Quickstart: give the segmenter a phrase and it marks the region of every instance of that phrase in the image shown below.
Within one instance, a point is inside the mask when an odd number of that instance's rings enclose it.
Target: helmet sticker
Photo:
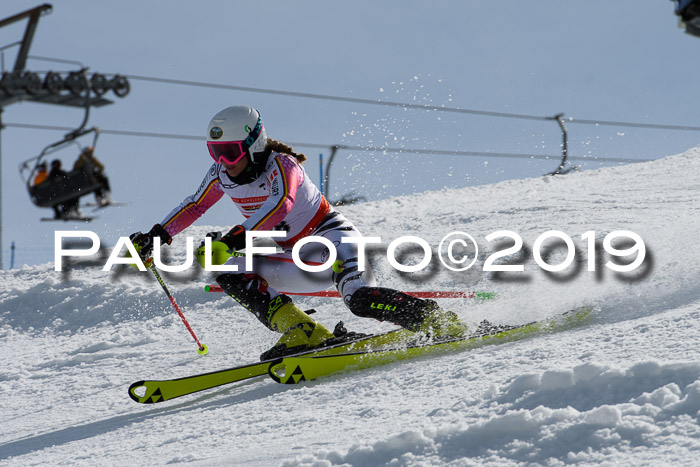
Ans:
[[[255,127],[250,131],[248,136],[245,141],[245,144],[249,147],[251,147],[260,134],[263,127],[263,123],[261,118],[259,117]],[[246,124],[245,127],[247,129],[250,127]]]
[[[223,131],[220,127],[216,126],[215,126],[210,129],[210,135],[211,139],[218,139],[222,137],[223,135]]]

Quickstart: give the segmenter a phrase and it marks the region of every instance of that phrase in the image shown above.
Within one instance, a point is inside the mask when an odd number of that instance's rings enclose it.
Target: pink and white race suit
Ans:
[[[358,270],[356,246],[340,242],[342,237],[362,235],[353,225],[332,207],[318,189],[309,179],[304,169],[293,156],[272,152],[264,171],[255,181],[245,185],[239,185],[232,181],[222,165],[218,163],[212,165],[196,192],[187,198],[164,218],[161,224],[170,235],[174,236],[189,226],[225,195],[231,198],[246,220],[241,225],[248,231],[260,231],[281,230],[288,232],[286,238],[275,239],[283,253],[255,258],[253,272],[267,281],[274,296],[278,290],[293,292],[312,292],[324,290],[335,283],[342,296],[349,297],[357,289],[374,283],[368,268],[364,274]],[[336,245],[338,258],[342,263],[342,273],[335,273],[331,268],[317,273],[309,273],[301,270],[292,262],[291,249],[296,242],[309,235],[324,236]],[[302,248],[300,257],[308,264],[323,264],[328,258],[328,249],[317,244],[309,244]],[[239,272],[245,271],[245,258],[231,257],[226,265],[236,264]]]

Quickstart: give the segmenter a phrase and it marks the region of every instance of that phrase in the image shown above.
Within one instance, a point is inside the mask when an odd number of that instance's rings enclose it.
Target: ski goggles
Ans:
[[[229,165],[233,165],[240,161],[247,153],[247,147],[244,148],[245,141],[229,141],[227,142],[207,142],[207,147],[212,158],[218,163],[225,163]]]
[[[261,118],[259,117],[255,126],[249,131],[248,136],[245,140],[235,141],[208,141],[207,144],[211,157],[218,163],[224,163],[232,165],[238,162],[247,154],[250,147],[260,135],[263,129],[263,123]]]

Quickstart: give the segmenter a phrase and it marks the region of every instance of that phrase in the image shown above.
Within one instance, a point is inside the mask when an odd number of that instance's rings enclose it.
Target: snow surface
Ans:
[[[155,465],[173,463],[204,465],[491,465],[597,463],[697,465],[700,458],[700,251],[698,247],[700,174],[700,149],[644,164],[420,194],[341,208],[365,235],[381,236],[385,244],[402,235],[420,235],[436,248],[443,236],[459,229],[476,237],[482,254],[470,272],[450,273],[435,258],[426,272],[402,275],[390,268],[381,249],[373,250],[372,261],[379,284],[404,289],[495,290],[496,301],[442,300],[443,305],[458,312],[466,322],[518,323],[546,317],[585,304],[595,308],[593,319],[582,327],[515,342],[407,361],[286,387],[266,378],[230,385],[155,405],[137,405],[126,395],[129,384],[137,380],[178,377],[248,363],[274,342],[276,337],[228,297],[202,291],[211,276],[201,271],[165,275],[165,279],[209,353],[203,358],[152,276],[129,269],[109,273],[100,271],[107,253],[76,264],[68,273],[54,272],[53,263],[0,273],[0,348],[4,359],[0,371],[0,465]],[[595,272],[588,272],[583,232],[595,231],[598,240],[616,229],[639,233],[648,247],[646,262],[635,273],[615,273],[603,265],[610,257],[599,251]],[[531,250],[537,236],[554,228],[570,235],[577,245],[576,263],[559,274],[547,274],[535,264]],[[524,273],[484,273],[483,260],[498,247],[483,237],[504,228],[521,234],[526,246],[525,254],[509,258],[525,265]],[[296,300],[304,308],[317,308],[316,318],[330,326],[342,319],[350,329],[361,331],[389,330],[389,325],[354,317],[334,299],[306,298]],[[173,265],[184,260],[184,235],[200,238],[215,226],[192,227],[169,248]],[[548,261],[554,265],[564,259],[564,248],[552,248]]]

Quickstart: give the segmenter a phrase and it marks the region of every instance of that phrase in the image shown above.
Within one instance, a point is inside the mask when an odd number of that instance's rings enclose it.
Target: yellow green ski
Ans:
[[[129,396],[135,401],[141,403],[157,403],[219,386],[266,375],[281,384],[295,384],[339,372],[363,369],[434,353],[470,349],[489,344],[503,343],[549,332],[558,331],[584,323],[591,314],[591,309],[585,307],[570,311],[554,318],[515,326],[482,326],[467,337],[434,340],[400,329],[376,335],[365,336],[352,341],[280,358],[198,375],[169,380],[144,380],[133,383],[129,388]]]
[[[162,402],[174,398],[227,384],[261,376],[268,374],[270,364],[279,360],[272,359],[250,364],[207,373],[175,379],[165,380],[144,380],[133,383],[129,388],[129,396],[136,402],[149,404]],[[378,346],[383,346],[409,340],[414,334],[403,329],[397,329],[385,333],[373,335],[367,335],[338,344],[293,355],[291,356],[320,355],[331,355],[340,353],[366,350]]]
[[[282,357],[269,366],[269,376],[280,384],[297,384],[303,381],[316,379],[320,377],[343,371],[359,370],[439,352],[466,350],[489,344],[497,344],[516,340],[535,334],[557,331],[581,323],[587,319],[591,310],[587,308],[580,308],[566,313],[556,318],[543,321],[533,322],[524,325],[495,327],[488,331],[475,333],[463,338],[454,338],[437,341],[424,341],[418,340],[392,346],[379,346],[365,350],[340,353],[319,353],[311,355]]]

